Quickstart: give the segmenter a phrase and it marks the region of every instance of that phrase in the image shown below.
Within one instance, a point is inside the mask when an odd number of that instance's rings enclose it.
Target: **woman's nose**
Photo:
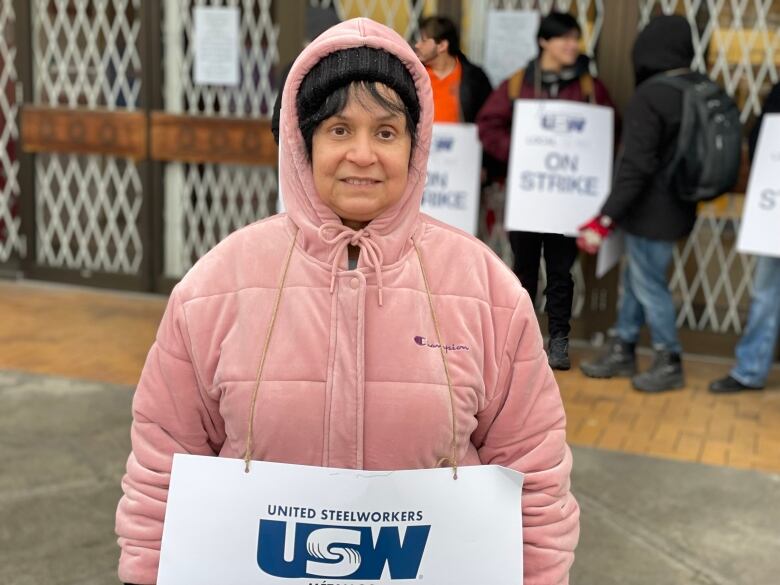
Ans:
[[[347,155],[349,161],[362,166],[366,166],[372,164],[376,161],[376,155],[370,137],[362,134],[357,134],[351,142]]]

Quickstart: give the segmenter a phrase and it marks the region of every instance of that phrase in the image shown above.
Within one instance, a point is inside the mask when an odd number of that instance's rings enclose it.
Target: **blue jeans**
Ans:
[[[673,257],[674,243],[625,234],[627,262],[622,277],[623,294],[620,303],[615,333],[623,342],[636,343],[642,326],[646,323],[650,330],[652,343],[655,348],[675,353],[681,352],[676,325],[676,312],[667,281],[667,271]]]
[[[747,326],[736,348],[737,362],[730,375],[746,386],[760,387],[764,385],[772,364],[774,350],[780,327],[780,258],[760,256],[756,265],[753,283],[753,295],[750,307]]]

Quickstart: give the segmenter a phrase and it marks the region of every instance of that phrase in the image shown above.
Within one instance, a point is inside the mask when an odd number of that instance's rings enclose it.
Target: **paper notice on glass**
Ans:
[[[193,9],[194,33],[194,83],[200,85],[239,85],[239,56],[240,50],[239,31],[240,13],[237,7],[210,7],[198,6]]]
[[[610,234],[602,244],[599,249],[597,257],[596,277],[600,279],[619,263],[625,251],[625,241],[623,231],[617,230]]]
[[[539,12],[528,10],[489,10],[487,17],[487,22],[485,38],[484,69],[494,88],[520,68],[524,68],[529,61],[536,57],[538,51],[536,36],[540,20]]]
[[[158,585],[180,585],[354,584],[388,585],[406,583],[468,585],[518,585],[523,581],[522,515],[521,510],[522,474],[495,465],[459,467],[457,481],[448,468],[386,472],[334,469],[254,461],[248,474],[242,460],[177,454],[174,458],[162,541]]]
[[[763,119],[758,142],[750,174],[742,221],[737,244],[738,251],[751,254],[780,257],[780,202],[780,184],[777,179],[780,174],[780,114],[766,114]]]

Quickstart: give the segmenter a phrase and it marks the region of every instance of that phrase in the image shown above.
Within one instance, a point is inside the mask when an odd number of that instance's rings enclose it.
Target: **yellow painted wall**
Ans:
[[[367,17],[389,26],[403,36],[410,28],[410,11],[407,2],[390,2],[385,4],[393,5],[388,9],[383,3],[370,0],[354,0],[347,6],[343,18]],[[425,0],[423,11],[423,16],[437,13],[437,0]],[[342,5],[348,3],[342,1]]]

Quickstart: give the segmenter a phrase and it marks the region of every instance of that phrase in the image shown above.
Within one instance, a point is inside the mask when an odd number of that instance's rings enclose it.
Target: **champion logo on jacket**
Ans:
[[[440,344],[434,341],[429,341],[426,337],[422,336],[415,336],[414,341],[417,345],[432,348],[438,348],[442,347]],[[445,344],[443,347],[445,352],[454,351],[469,351],[470,349],[468,346],[460,344]]]

